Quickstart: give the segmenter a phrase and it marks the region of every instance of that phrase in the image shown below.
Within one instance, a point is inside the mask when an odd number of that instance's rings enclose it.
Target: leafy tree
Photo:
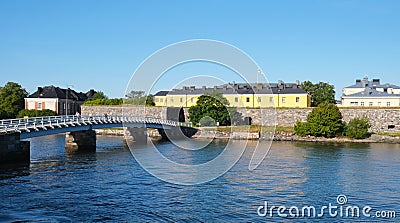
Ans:
[[[99,99],[108,99],[108,97],[103,93],[105,92],[99,91],[97,92],[93,95],[93,98],[94,100]]]
[[[16,117],[16,116],[20,110],[24,109],[24,98],[26,98],[28,94],[26,90],[19,85],[18,83],[12,82],[8,82],[5,86],[0,88],[0,111],[1,118],[12,118]]]
[[[154,96],[150,94],[150,96],[149,94],[146,98],[145,105],[148,106],[155,106],[154,97]]]
[[[152,97],[151,95],[146,96],[145,92],[143,91],[132,91],[125,95],[126,98],[125,101],[126,104],[137,105],[147,105],[151,106],[151,104],[152,104],[150,100]],[[148,97],[150,96],[151,98],[149,99]],[[147,104],[148,103],[150,104]]]
[[[0,119],[4,119],[7,118],[7,115],[5,111],[4,110],[0,110]]]
[[[305,123],[297,122],[295,126],[295,133],[301,136],[307,135],[320,136],[331,138],[339,135],[343,132],[345,124],[342,120],[342,114],[338,108],[335,104],[327,103],[322,103],[318,105],[318,107],[313,109],[311,113],[307,117],[307,122]]]
[[[189,117],[192,123],[199,123],[202,125],[215,125],[216,122],[219,122],[219,125],[230,125],[234,118],[238,114],[236,108],[228,107],[230,102],[219,92],[215,91],[209,94],[201,95],[198,99],[196,105],[189,108]]]
[[[140,98],[145,96],[145,92],[143,91],[135,91],[133,90],[124,96],[127,98]]]
[[[301,88],[306,91],[311,95],[312,99],[311,106],[316,107],[320,104],[323,103],[335,103],[335,95],[334,86],[324,82],[320,82],[315,84],[309,81],[305,81],[301,84]]]
[[[30,109],[32,110],[24,109],[20,111],[19,112],[17,116],[18,118],[22,118],[26,116],[31,117],[51,116],[55,116],[57,115],[55,111],[47,109],[42,110],[38,110]]]
[[[366,117],[362,118],[355,118],[349,121],[349,122],[346,127],[345,131],[345,135],[349,138],[358,139],[362,139],[370,137],[371,133],[368,132],[368,130],[371,126],[369,123],[369,119]]]

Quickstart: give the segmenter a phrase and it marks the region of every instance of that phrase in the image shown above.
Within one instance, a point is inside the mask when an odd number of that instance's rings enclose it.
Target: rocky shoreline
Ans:
[[[274,136],[273,141],[282,141],[305,142],[326,142],[349,143],[400,143],[400,137],[395,137],[385,136],[374,134],[370,137],[366,139],[352,139],[341,137],[335,138],[313,137],[315,136],[300,137],[296,135],[292,132],[285,132],[275,132]],[[261,137],[262,140],[263,136],[258,133],[234,132],[208,131],[201,130],[192,137],[194,138],[205,138],[226,139],[251,140],[257,140]],[[101,135],[120,136],[124,136],[124,129],[96,129],[96,134]],[[149,130],[148,133],[149,137],[154,138],[159,138],[160,136],[157,130]]]

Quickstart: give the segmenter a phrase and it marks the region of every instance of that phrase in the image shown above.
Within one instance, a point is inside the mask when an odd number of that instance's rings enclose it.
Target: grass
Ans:
[[[267,131],[271,129],[273,127],[256,125],[251,125],[249,126],[219,126],[217,127],[217,131],[226,132],[245,132],[249,131],[250,133],[254,133],[262,131]],[[290,126],[276,126],[275,131],[276,132],[294,132],[294,127]],[[214,130],[214,128],[210,127],[206,127],[203,129],[208,130]]]
[[[116,128],[102,128],[102,130],[123,130],[123,128],[118,127]]]
[[[376,132],[378,133],[374,133],[376,134],[384,136],[396,137],[400,137],[400,132]]]

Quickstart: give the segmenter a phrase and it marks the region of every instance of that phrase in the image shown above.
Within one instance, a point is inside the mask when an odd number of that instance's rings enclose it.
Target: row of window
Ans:
[[[161,102],[161,103],[163,102],[163,98],[157,98],[156,97],[155,102]],[[273,103],[274,101],[273,97],[270,97],[269,100],[270,103]],[[282,97],[282,103],[286,103],[286,97]],[[300,103],[300,97],[296,97],[296,103]],[[234,101],[235,101],[237,104],[239,100],[238,97],[235,97]],[[250,97],[246,97],[246,102],[249,103],[250,101]],[[260,103],[262,102],[262,98],[260,97],[258,97],[258,102]],[[171,102],[173,103],[174,102],[174,98],[171,98],[170,101]],[[189,100],[193,103],[194,102],[194,98],[192,98]],[[183,98],[180,98],[180,102],[182,103],[183,102]]]
[[[361,103],[357,102],[350,102],[350,105],[353,106],[365,106],[365,102],[359,102]],[[368,105],[369,106],[375,106],[373,102],[369,102]],[[382,102],[378,102],[376,106],[382,106]],[[391,106],[391,103],[390,102],[386,102],[386,106]]]

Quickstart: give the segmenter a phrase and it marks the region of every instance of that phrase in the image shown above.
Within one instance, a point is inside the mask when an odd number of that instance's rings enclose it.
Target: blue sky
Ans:
[[[320,0],[264,1],[103,1],[96,0],[74,1],[33,0],[29,1],[0,0],[0,64],[1,86],[10,81],[18,82],[30,92],[34,92],[38,86],[51,85],[63,86],[72,85],[79,91],[86,91],[92,88],[103,91],[111,97],[122,97],[130,77],[143,60],[159,49],[173,43],[190,39],[213,39],[229,43],[241,49],[253,58],[262,68],[271,83],[281,79],[287,82],[310,80],[314,82],[325,81],[335,85],[338,99],[342,88],[365,76],[400,85],[400,6],[400,1],[378,0],[374,1],[362,0],[324,1]],[[205,66],[197,70],[198,64],[186,70],[177,68],[175,72],[193,72],[193,74],[210,74],[214,72],[225,72],[215,66]],[[166,89],[175,86],[169,81],[163,81],[157,88]],[[177,74],[170,76],[178,81],[182,78]]]

